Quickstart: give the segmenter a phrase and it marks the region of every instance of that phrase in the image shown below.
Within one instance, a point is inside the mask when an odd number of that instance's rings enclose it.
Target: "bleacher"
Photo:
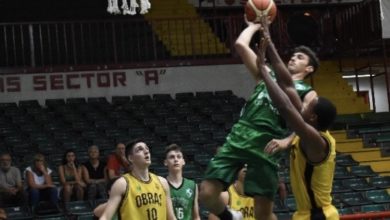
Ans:
[[[62,153],[70,148],[75,150],[79,161],[87,161],[87,147],[92,144],[99,145],[102,159],[113,151],[116,142],[142,137],[150,145],[153,160],[151,171],[163,176],[167,175],[167,169],[162,164],[165,146],[173,142],[181,145],[187,157],[187,164],[184,170],[184,175],[199,182],[205,168],[215,152],[216,148],[222,144],[233,123],[237,120],[245,100],[236,96],[230,91],[218,91],[214,92],[178,93],[173,97],[168,94],[121,96],[114,96],[111,101],[103,97],[86,98],[48,99],[43,107],[35,100],[20,101],[19,103],[0,103],[0,151],[10,151],[14,157],[14,164],[22,170],[30,164],[32,154],[38,151],[44,152],[52,169],[56,170],[61,160]],[[352,123],[340,116],[336,124],[339,127],[343,125],[346,130],[332,132],[337,140],[337,163],[333,188],[333,202],[342,214],[388,210],[390,205],[390,157],[382,154],[379,145],[385,144],[375,134],[381,137],[386,133],[378,132],[387,125],[377,126],[384,121],[382,116],[378,122],[361,120]],[[280,175],[286,183],[288,191],[287,201],[283,201],[276,197],[274,210],[280,219],[289,219],[296,207],[289,180],[289,159],[287,153],[281,167]],[[92,210],[96,201],[73,202],[63,207],[60,216],[81,216],[77,219],[90,219]],[[20,207],[17,212],[21,216],[14,219],[29,219],[33,214],[27,209]],[[365,139],[369,133],[371,146],[366,145]],[[201,213],[205,219],[208,213],[202,209]],[[56,171],[52,179],[59,181]],[[14,209],[8,208],[12,215]]]

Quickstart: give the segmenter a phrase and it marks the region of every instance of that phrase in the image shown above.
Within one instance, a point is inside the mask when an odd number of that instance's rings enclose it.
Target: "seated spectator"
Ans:
[[[64,154],[62,160],[62,164],[58,167],[60,182],[62,185],[62,189],[61,193],[64,203],[71,201],[72,196],[76,196],[76,200],[83,200],[84,196],[84,189],[86,186],[82,179],[82,167],[78,164],[74,150],[67,150]]]
[[[106,166],[105,162],[99,160],[100,153],[99,148],[95,145],[91,145],[88,150],[89,160],[83,164],[82,168],[83,178],[84,181],[87,185],[87,196],[88,200],[94,200],[98,198],[107,199],[106,188],[106,182],[107,178],[106,171]]]
[[[1,153],[0,156],[0,207],[4,207],[11,206],[15,205],[20,206],[25,204],[25,199],[22,182],[20,170],[12,165],[11,167],[12,159],[10,153]]]
[[[129,163],[125,155],[125,144],[121,143],[118,143],[116,147],[115,153],[109,155],[107,162],[107,166],[108,174],[109,179],[113,179],[117,177],[119,177],[123,174],[129,171],[130,164]]]
[[[58,195],[56,186],[53,184],[51,175],[53,171],[49,168],[47,166],[44,155],[39,153],[34,156],[34,160],[31,166],[27,167],[24,172],[27,185],[27,190],[30,200],[30,204],[35,208],[38,204],[40,200],[49,201],[53,204],[57,204],[58,200]]]

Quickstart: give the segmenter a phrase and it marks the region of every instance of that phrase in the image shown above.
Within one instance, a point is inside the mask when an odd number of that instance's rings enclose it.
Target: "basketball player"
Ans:
[[[269,74],[265,64],[265,49],[272,41],[269,35],[265,34],[260,45],[258,62],[260,69],[260,73],[266,85],[270,96],[274,104],[282,116],[297,135],[291,146],[290,161],[290,167],[291,185],[297,204],[297,210],[293,216],[293,220],[338,220],[339,216],[337,210],[332,204],[331,192],[335,165],[336,148],[334,139],[327,130],[333,122],[336,116],[336,108],[331,102],[324,98],[320,97],[312,100],[307,106],[303,106],[302,102],[295,90],[293,81],[287,69],[277,72],[277,84]],[[267,147],[266,151],[272,153],[276,152],[273,148],[282,146],[275,145],[271,142]],[[262,22],[265,32],[269,31],[267,22],[263,17]],[[285,65],[280,64],[281,68]]]
[[[254,197],[255,205],[255,215],[256,219],[267,220],[274,220],[276,217],[273,212],[273,200],[278,188],[278,162],[280,157],[280,153],[268,154],[264,152],[264,148],[269,141],[286,137],[287,130],[277,110],[270,99],[264,83],[261,78],[256,62],[257,56],[255,52],[248,46],[253,36],[259,29],[261,25],[249,22],[247,22],[248,26],[242,31],[235,44],[236,50],[241,57],[245,65],[254,78],[257,84],[253,93],[242,110],[239,121],[233,126],[231,131],[227,137],[224,145],[209,164],[202,182],[200,192],[200,200],[209,211],[217,216],[221,219],[242,219],[241,213],[228,209],[218,195],[233,182],[235,173],[241,168],[240,165],[244,161],[248,164],[246,177],[244,185],[246,195]],[[316,70],[318,63],[315,55],[309,48],[300,48],[291,58],[294,65],[290,66],[289,70],[292,75],[298,93],[305,103],[309,103],[312,98],[318,95],[307,85],[301,80]],[[296,53],[305,54],[297,59]],[[293,138],[289,137],[288,142]]]
[[[126,153],[127,159],[132,163],[132,168],[130,172],[125,174],[116,181],[112,187],[107,205],[100,219],[103,220],[111,220],[112,217],[117,211],[118,215],[118,219],[141,219],[150,220],[163,219],[174,220],[176,219],[173,211],[169,187],[165,178],[150,173],[148,169],[151,163],[151,157],[148,146],[142,140],[134,140],[126,145]]]
[[[176,218],[179,220],[200,220],[198,200],[198,188],[196,183],[192,180],[182,177],[183,168],[185,165],[185,160],[182,152],[180,147],[176,144],[172,144],[167,146],[165,150],[165,157],[164,164],[168,169],[168,173],[167,180],[170,187],[171,198]]]
[[[252,197],[245,196],[244,191],[244,184],[245,176],[247,169],[247,164],[245,164],[243,168],[238,172],[237,179],[233,184],[229,186],[228,190],[221,193],[221,197],[224,203],[234,210],[239,211],[242,213],[243,217],[244,220],[253,220],[255,219],[254,214],[254,201]],[[210,213],[208,217],[208,220],[216,220],[218,219],[214,214]]]

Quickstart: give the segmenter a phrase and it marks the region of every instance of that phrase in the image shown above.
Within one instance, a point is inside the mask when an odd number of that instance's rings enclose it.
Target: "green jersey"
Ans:
[[[173,206],[175,213],[176,218],[179,220],[192,220],[194,202],[195,198],[196,188],[196,183],[192,180],[188,180],[190,179],[183,178],[183,181],[181,185],[177,188],[171,185],[168,180],[168,182],[170,187],[170,192]]]
[[[284,120],[280,115],[276,107],[274,106],[266,88],[266,84],[262,81],[256,86],[254,91],[241,111],[240,119],[233,127],[227,138],[227,143],[234,147],[247,150],[255,150],[258,155],[274,164],[277,164],[278,154],[273,156],[263,155],[263,149],[267,143],[264,143],[263,134],[267,133],[275,138],[282,138],[287,135],[287,131]],[[301,80],[294,81],[295,87],[300,97],[303,98],[312,88]]]

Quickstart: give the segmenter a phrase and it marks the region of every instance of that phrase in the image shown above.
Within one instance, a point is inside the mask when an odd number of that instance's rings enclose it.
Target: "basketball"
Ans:
[[[245,5],[245,12],[247,20],[251,22],[259,22],[261,16],[266,15],[270,17],[270,21],[272,22],[275,18],[277,13],[277,9],[276,5],[273,0],[248,0]]]

